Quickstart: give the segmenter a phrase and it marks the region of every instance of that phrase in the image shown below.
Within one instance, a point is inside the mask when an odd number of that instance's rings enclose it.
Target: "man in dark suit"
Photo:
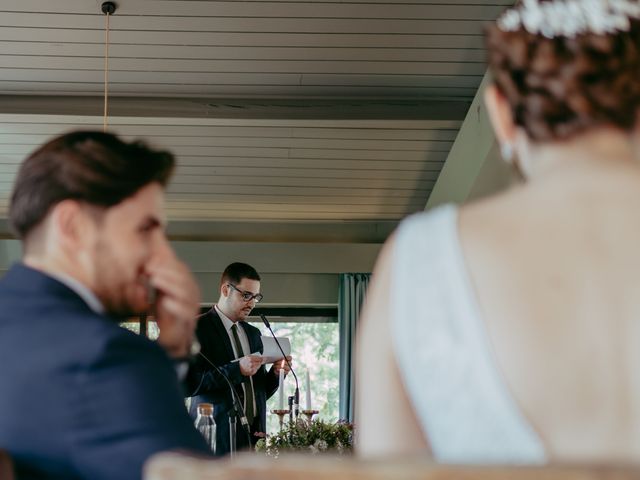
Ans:
[[[216,455],[224,455],[230,452],[230,437],[229,414],[233,407],[232,393],[222,374],[226,376],[238,394],[249,425],[249,439],[238,418],[236,425],[236,445],[238,450],[253,446],[258,438],[254,433],[266,431],[266,401],[277,391],[280,368],[289,373],[289,365],[283,360],[276,362],[268,372],[263,365],[261,358],[250,354],[263,351],[260,330],[245,321],[257,302],[263,298],[260,292],[260,276],[254,268],[244,263],[232,263],[223,272],[220,285],[220,296],[217,304],[209,311],[199,317],[196,329],[196,334],[201,346],[201,353],[190,370],[187,380],[192,396],[190,410],[192,418],[197,417],[197,406],[201,403],[213,403],[217,431],[216,440]],[[218,372],[209,362],[217,366],[222,373]]]
[[[23,245],[23,261],[11,267],[0,283],[0,449],[10,453],[19,478],[140,480],[146,458],[164,450],[185,449],[206,454],[208,448],[194,427],[185,409],[173,359],[187,356],[191,344],[199,302],[198,288],[187,268],[175,257],[164,233],[163,192],[175,164],[169,152],[154,151],[139,143],[126,143],[112,135],[100,132],[73,132],[48,142],[24,161],[16,179],[9,212],[10,223]],[[150,309],[150,287],[155,291],[155,314],[161,331],[157,343],[119,327],[116,319]]]

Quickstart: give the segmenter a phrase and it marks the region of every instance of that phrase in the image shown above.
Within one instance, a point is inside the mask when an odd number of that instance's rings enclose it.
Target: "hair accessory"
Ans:
[[[572,38],[579,34],[585,34],[590,33],[600,35],[609,33],[630,31],[630,19],[640,19],[640,2],[632,0],[554,0],[543,2],[536,0],[524,0],[521,4],[504,12],[497,20],[497,27],[504,32],[513,32],[522,28],[532,34],[540,34],[547,38],[562,37]]]

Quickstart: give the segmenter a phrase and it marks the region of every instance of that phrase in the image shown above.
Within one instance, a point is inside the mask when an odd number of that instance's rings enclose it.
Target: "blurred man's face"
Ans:
[[[149,309],[149,278],[146,268],[151,260],[167,251],[170,247],[164,232],[164,193],[162,187],[155,182],[144,187],[135,194],[114,207],[108,208],[96,223],[95,240],[90,250],[93,264],[92,281],[92,288],[109,313],[118,316],[127,316],[144,312]]]
[[[218,306],[227,317],[234,322],[244,320],[248,317],[257,302],[254,297],[247,301],[243,299],[243,294],[257,295],[260,291],[260,283],[259,281],[246,278],[242,278],[241,282],[234,284],[230,282],[221,286],[221,297]]]

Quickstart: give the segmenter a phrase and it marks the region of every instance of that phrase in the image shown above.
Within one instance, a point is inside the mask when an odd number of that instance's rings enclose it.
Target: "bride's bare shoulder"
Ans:
[[[458,218],[458,226],[461,236],[472,235],[486,235],[493,236],[499,233],[502,228],[512,225],[523,217],[524,210],[531,213],[531,209],[535,202],[530,199],[530,195],[523,189],[515,188],[504,193],[484,198],[464,205],[459,209]]]

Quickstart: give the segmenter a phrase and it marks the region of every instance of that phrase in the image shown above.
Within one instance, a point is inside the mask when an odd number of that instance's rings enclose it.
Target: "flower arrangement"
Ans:
[[[277,434],[266,435],[256,443],[256,451],[264,453],[269,456],[277,457],[282,453],[291,451],[299,453],[305,452],[315,454],[326,452],[342,454],[348,454],[352,452],[353,444],[353,425],[344,421],[339,421],[335,423],[328,423],[321,420],[314,420],[310,422],[298,418],[297,421],[288,423]]]

